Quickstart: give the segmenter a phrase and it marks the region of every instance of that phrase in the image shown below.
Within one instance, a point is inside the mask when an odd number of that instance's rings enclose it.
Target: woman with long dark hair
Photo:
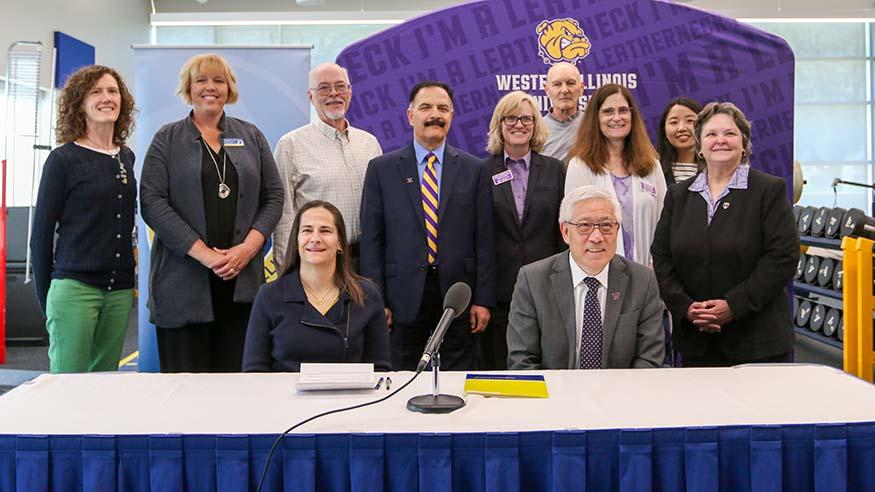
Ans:
[[[694,126],[697,115],[702,109],[702,105],[692,99],[685,97],[678,97],[669,102],[662,114],[658,127],[657,150],[667,185],[670,185],[692,177],[702,169],[702,164],[697,162],[695,151],[695,145]]]
[[[298,372],[302,362],[371,362],[380,370],[392,370],[385,306],[377,286],[352,271],[349,258],[349,246],[344,220],[340,212],[333,204],[322,201],[312,201],[303,205],[296,214],[282,273],[279,279],[262,287],[256,296],[247,332],[242,370],[257,372]]]
[[[124,143],[133,130],[134,101],[121,76],[112,68],[95,65],[81,69],[69,77],[61,93],[58,112],[57,141],[62,144],[51,152],[44,165],[34,216],[31,244],[35,285],[38,299],[47,319],[46,324],[50,342],[49,355],[51,373],[117,370],[133,300],[134,268],[132,237],[137,189],[133,170],[135,155]]]

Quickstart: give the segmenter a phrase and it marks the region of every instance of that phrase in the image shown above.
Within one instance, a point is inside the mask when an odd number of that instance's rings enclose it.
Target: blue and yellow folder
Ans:
[[[540,398],[549,398],[546,382],[543,375],[484,374],[467,374],[464,389],[466,393],[500,396]]]

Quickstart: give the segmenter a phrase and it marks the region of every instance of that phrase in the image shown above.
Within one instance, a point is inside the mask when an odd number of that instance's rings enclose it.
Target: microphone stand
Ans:
[[[432,394],[428,395],[421,395],[413,397],[407,402],[407,409],[411,411],[415,411],[423,413],[449,413],[465,406],[465,400],[455,395],[444,394],[440,394],[439,376],[440,356],[439,351],[436,350],[432,355],[431,361],[432,369]]]

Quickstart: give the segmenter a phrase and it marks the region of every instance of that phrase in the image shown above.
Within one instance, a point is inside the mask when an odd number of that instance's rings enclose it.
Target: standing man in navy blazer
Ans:
[[[442,314],[444,294],[454,282],[466,282],[473,290],[470,310],[457,318],[449,328],[440,351],[442,367],[449,370],[467,370],[475,367],[475,334],[486,330],[494,300],[494,254],[491,193],[488,173],[481,160],[445,143],[453,116],[452,89],[442,82],[426,81],[412,87],[407,114],[415,138],[410,145],[371,160],[366,173],[361,208],[361,274],[373,280],[383,291],[391,333],[392,363],[395,370],[415,370],[429,336]]]

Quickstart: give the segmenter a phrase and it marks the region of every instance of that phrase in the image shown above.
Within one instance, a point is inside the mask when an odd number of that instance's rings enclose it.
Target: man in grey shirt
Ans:
[[[550,156],[567,163],[568,159],[568,152],[574,140],[582,118],[582,113],[579,109],[579,101],[583,91],[580,72],[575,65],[567,62],[560,62],[553,65],[547,73],[547,84],[545,89],[551,102],[551,108],[545,116],[544,121],[548,131],[548,135],[542,154]]]
[[[297,209],[310,200],[326,200],[337,206],[345,219],[347,237],[351,246],[351,258],[354,269],[358,269],[358,244],[360,233],[360,203],[365,172],[369,161],[383,153],[375,136],[363,130],[351,127],[345,117],[352,98],[352,91],[347,70],[333,63],[323,63],[313,68],[309,75],[308,98],[319,118],[309,124],[296,129],[284,135],[277,144],[275,154],[278,170],[284,184],[285,198],[282,217],[273,235],[273,256],[279,274],[285,269],[291,230]]]

